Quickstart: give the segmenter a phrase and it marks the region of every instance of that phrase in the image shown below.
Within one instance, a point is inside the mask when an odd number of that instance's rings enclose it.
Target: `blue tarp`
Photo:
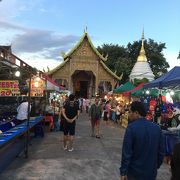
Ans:
[[[169,80],[163,83],[163,86],[175,86],[179,85],[180,87],[180,74],[179,77],[175,78],[176,79]],[[179,69],[179,71],[180,71],[180,70]]]
[[[176,66],[167,73],[163,75],[157,79],[152,81],[151,82],[144,85],[143,87],[146,88],[151,88],[156,87],[161,89],[161,88],[165,87],[176,86],[180,85],[180,66]]]

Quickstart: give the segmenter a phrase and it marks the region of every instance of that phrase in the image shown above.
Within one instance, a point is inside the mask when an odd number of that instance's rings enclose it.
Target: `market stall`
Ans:
[[[40,86],[40,80],[42,76],[42,72],[38,71],[34,68],[30,66],[11,52],[11,50],[7,50],[3,47],[1,47],[0,60],[0,83],[1,81],[0,88],[0,116],[2,119],[3,123],[6,123],[6,120],[11,121],[12,121],[11,117],[12,113],[16,113],[16,109],[18,106],[21,100],[26,96],[28,99],[28,114],[26,126],[27,130],[26,141],[25,146],[23,147],[25,152],[25,156],[28,157],[29,134],[30,120],[30,115],[31,117],[30,110],[30,105],[33,101],[34,96],[35,97],[42,97],[43,95],[43,90]],[[3,133],[1,132],[0,132],[1,135]],[[11,135],[7,135],[7,137],[9,136]],[[39,78],[39,80],[36,79]],[[6,114],[6,119],[5,117]],[[12,134],[14,133],[13,131]]]

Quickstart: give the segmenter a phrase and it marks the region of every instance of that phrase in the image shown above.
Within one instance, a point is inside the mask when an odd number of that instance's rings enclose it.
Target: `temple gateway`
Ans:
[[[74,48],[68,53],[63,56],[64,61],[59,65],[48,73],[57,84],[62,85],[68,90],[69,90],[77,96],[79,97],[90,98],[97,94],[101,94],[113,90],[116,84],[122,77],[119,77],[114,73],[106,66],[104,62],[107,61],[107,56],[105,57],[99,53],[93,45],[89,36],[87,32],[85,32],[81,38]]]

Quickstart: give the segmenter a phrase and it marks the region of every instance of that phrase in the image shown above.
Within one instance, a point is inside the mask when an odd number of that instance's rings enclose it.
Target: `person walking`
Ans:
[[[110,110],[111,106],[109,101],[108,100],[105,104],[104,109],[104,115],[103,120],[107,122],[105,123],[108,124],[108,121],[110,117]]]
[[[79,114],[79,104],[75,100],[75,96],[72,94],[69,95],[69,100],[65,103],[62,109],[62,114],[65,119],[64,124],[64,130],[63,128],[64,136],[63,144],[64,146],[64,150],[72,151],[74,150],[73,145],[75,133],[76,119],[78,118]]]
[[[116,123],[122,124],[121,123],[121,119],[122,111],[122,107],[119,102],[118,104],[117,102],[116,111]]]
[[[96,98],[94,104],[92,104],[90,109],[89,112],[90,119],[91,123],[91,136],[93,137],[95,136],[96,138],[100,138],[100,121],[102,112],[101,109],[101,105],[99,104],[99,100],[100,99]]]
[[[131,104],[129,111],[129,119],[131,123],[129,123],[125,133],[123,144],[122,153],[121,165],[120,170],[121,180],[156,180],[157,170],[163,162],[163,158],[165,153],[164,142],[163,135],[159,126],[145,119],[146,113],[145,106],[140,102],[136,101]]]

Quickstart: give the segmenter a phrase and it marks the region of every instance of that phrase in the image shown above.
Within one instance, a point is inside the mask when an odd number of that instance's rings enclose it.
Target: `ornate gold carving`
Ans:
[[[74,56],[88,57],[92,57],[95,58],[97,56],[92,49],[88,42],[89,41],[84,41],[81,45],[76,51],[74,54]]]
[[[87,63],[86,61],[86,64],[83,60],[83,62],[73,62],[71,65],[71,74],[70,72],[71,75],[77,70],[92,71],[94,75],[99,73],[97,71],[97,65],[99,64],[95,63]]]
[[[108,72],[106,71],[105,70],[99,63],[98,74],[98,76],[100,80],[110,81],[112,78]]]

